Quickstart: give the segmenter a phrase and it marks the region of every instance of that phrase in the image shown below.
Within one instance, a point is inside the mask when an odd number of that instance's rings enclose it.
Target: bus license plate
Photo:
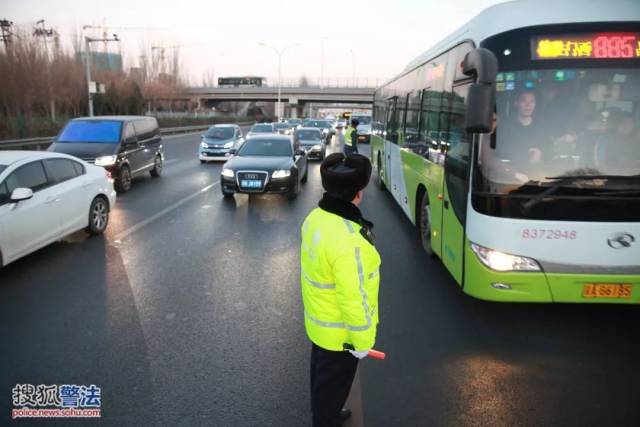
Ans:
[[[584,284],[583,291],[583,298],[631,298],[632,294],[632,284],[617,284],[595,283]]]
[[[247,188],[258,189],[262,187],[262,182],[259,180],[241,180],[241,186],[245,188]]]

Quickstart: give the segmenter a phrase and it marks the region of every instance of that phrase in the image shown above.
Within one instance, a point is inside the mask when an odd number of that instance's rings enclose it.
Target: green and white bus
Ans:
[[[417,228],[427,255],[438,256],[464,292],[479,299],[510,302],[593,302],[640,303],[640,3],[636,0],[613,0],[605,2],[566,0],[555,2],[521,0],[500,4],[488,9],[409,64],[402,73],[375,91],[370,155],[380,188],[386,188]]]

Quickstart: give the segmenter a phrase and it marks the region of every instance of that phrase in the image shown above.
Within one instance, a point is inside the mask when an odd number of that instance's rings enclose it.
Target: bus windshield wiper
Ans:
[[[554,180],[560,180],[563,182],[567,180],[578,180],[582,179],[584,180],[607,179],[632,179],[630,180],[640,179],[640,174],[636,175],[571,175],[551,177],[545,177],[545,179]]]
[[[524,212],[528,211],[534,206],[555,192],[564,185],[570,182],[581,180],[605,180],[614,179],[618,180],[631,179],[633,180],[640,179],[640,175],[567,175],[569,176],[546,177],[544,179],[554,180],[558,180],[549,187],[522,205]]]

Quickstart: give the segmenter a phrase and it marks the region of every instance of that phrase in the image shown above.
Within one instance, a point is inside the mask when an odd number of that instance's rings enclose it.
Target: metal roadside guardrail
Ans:
[[[0,150],[46,150],[49,145],[51,144],[54,137],[40,137],[36,138],[17,139],[0,141]],[[161,135],[169,135],[202,131],[207,129],[213,125],[209,124],[210,125],[201,125],[166,128],[161,128],[160,131]],[[236,123],[239,125],[246,125],[255,123],[251,121],[252,122],[244,122]]]

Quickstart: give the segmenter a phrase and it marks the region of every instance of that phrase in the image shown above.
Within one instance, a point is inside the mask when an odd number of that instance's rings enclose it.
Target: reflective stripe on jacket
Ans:
[[[364,350],[372,348],[375,341],[378,318],[378,297],[380,257],[375,247],[360,234],[360,225],[317,207],[307,217],[302,227],[301,268],[301,286],[304,310],[306,332],[310,340],[322,348],[333,351],[342,351],[344,342],[353,345],[356,350]]]

